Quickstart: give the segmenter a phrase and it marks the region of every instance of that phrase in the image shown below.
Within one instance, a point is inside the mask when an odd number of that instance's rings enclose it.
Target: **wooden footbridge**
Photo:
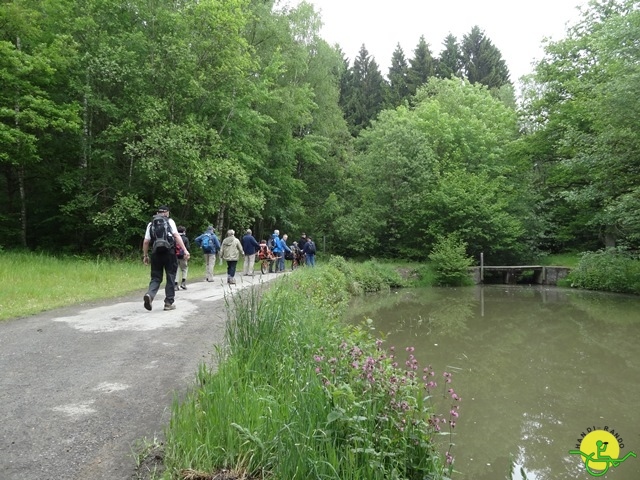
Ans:
[[[494,280],[496,276],[501,277],[503,284],[515,284],[524,276],[531,276],[533,280],[529,283],[544,285],[556,285],[558,280],[565,278],[571,270],[568,267],[554,266],[528,265],[514,266],[480,266],[470,268],[475,284],[484,283],[485,279],[485,273],[489,273]]]

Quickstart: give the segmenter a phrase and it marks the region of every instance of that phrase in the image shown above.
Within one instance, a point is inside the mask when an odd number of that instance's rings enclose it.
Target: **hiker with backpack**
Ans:
[[[235,237],[235,230],[228,230],[226,238],[223,240],[220,252],[220,258],[225,260],[227,263],[227,283],[233,286],[236,282],[235,277],[236,268],[239,258],[244,255],[244,252],[240,240]]]
[[[178,262],[178,271],[180,274],[181,279],[180,286],[181,289],[186,290],[187,288],[186,283],[188,272],[188,260],[185,256],[184,251],[179,245],[176,245],[176,255]],[[190,250],[190,243],[188,238],[186,234],[186,227],[181,225],[177,227],[177,228],[180,235],[186,248],[186,250]],[[178,288],[179,280],[179,276],[176,272],[175,283],[175,288]]]
[[[169,216],[169,207],[162,206],[157,209],[157,213],[146,228],[143,244],[143,261],[145,265],[151,265],[151,278],[147,293],[143,296],[145,310],[152,310],[152,302],[158,291],[163,279],[163,271],[166,276],[164,310],[172,310],[176,308],[174,303],[175,297],[175,281],[178,264],[176,253],[176,245],[184,251],[184,258],[189,259],[190,254],[179,233],[175,223]],[[148,254],[151,247],[151,255]]]
[[[311,237],[307,235],[306,240],[307,240],[304,246],[303,251],[305,255],[306,261],[306,266],[310,266],[315,267],[315,262],[316,246]]]
[[[213,281],[216,255],[220,249],[220,242],[214,231],[214,227],[210,224],[204,233],[194,239],[194,242],[201,248],[204,255],[206,270],[205,280],[209,282]]]

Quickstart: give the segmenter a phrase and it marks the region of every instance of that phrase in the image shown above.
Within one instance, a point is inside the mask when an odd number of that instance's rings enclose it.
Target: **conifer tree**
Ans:
[[[389,106],[394,107],[400,105],[403,101],[409,97],[408,72],[408,63],[400,44],[398,44],[392,55],[388,76],[389,86],[387,102]]]
[[[482,30],[478,26],[474,26],[469,34],[463,37],[462,50],[463,71],[467,78],[472,83],[480,83],[492,89],[498,89],[504,85],[510,83],[509,72],[505,62],[498,48],[487,38]]]
[[[418,87],[427,82],[430,77],[434,76],[435,72],[435,63],[428,44],[422,35],[414,52],[414,57],[410,61],[410,65],[408,73],[409,85],[409,90],[412,95],[414,95]]]
[[[374,58],[371,58],[364,44],[363,44],[354,62],[342,99],[345,116],[350,130],[353,136],[357,136],[360,131],[369,126],[371,122],[383,108],[387,85]]]
[[[443,49],[438,59],[436,73],[439,78],[449,78],[452,76],[460,77],[462,74],[462,56],[460,47],[455,36],[450,33],[445,39],[443,43]]]

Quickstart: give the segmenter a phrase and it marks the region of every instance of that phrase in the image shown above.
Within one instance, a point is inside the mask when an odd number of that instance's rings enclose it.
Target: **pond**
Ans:
[[[433,365],[439,390],[452,387],[461,398],[459,415],[454,431],[455,479],[492,480],[566,480],[595,478],[593,473],[603,473],[602,478],[620,480],[640,480],[640,301],[639,297],[549,287],[486,285],[459,289],[408,289],[377,296],[369,296],[354,300],[347,319],[348,323],[362,323],[367,317],[378,335],[386,334],[386,346],[395,346],[398,358],[404,360],[406,347],[415,347],[414,354],[422,366]],[[587,452],[591,443],[599,438],[609,441],[611,458],[625,461],[591,463],[592,473],[588,472],[583,456],[595,452],[596,446]],[[445,371],[452,373],[452,383],[446,386],[441,375]],[[448,414],[448,405],[438,405],[438,410]]]

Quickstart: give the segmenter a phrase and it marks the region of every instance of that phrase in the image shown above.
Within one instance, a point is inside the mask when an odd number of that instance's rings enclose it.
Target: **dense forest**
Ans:
[[[295,235],[304,230],[333,252],[351,256],[381,256],[425,259],[439,239],[455,237],[467,245],[470,256],[483,252],[495,261],[527,260],[545,252],[595,250],[604,246],[640,247],[640,10],[635,0],[592,1],[562,40],[545,44],[545,56],[526,79],[518,99],[501,53],[479,26],[460,38],[446,36],[437,55],[422,36],[413,51],[405,54],[399,44],[384,75],[364,44],[354,60],[318,36],[322,19],[309,3],[292,8],[272,0],[8,0],[0,8],[0,247],[75,253],[126,254],[139,251],[143,229],[158,204],[170,204],[173,218],[194,237],[210,222],[221,230],[251,228],[262,238],[275,228]]]

